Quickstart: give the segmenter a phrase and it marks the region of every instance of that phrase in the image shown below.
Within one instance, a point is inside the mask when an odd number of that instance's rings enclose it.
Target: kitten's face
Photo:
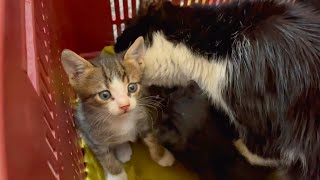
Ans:
[[[125,75],[123,79],[122,79],[118,77],[112,77],[106,86],[101,85],[104,89],[95,95],[93,104],[96,105],[97,103],[99,107],[101,107],[106,108],[106,109],[110,114],[115,115],[119,115],[130,111],[136,108],[137,102],[137,98],[139,97],[140,87],[138,81],[130,78],[130,75],[128,76]]]
[[[69,81],[72,86],[81,99],[81,103],[85,106],[90,106],[91,108],[100,108],[96,110],[107,112],[113,116],[117,116],[131,111],[137,107],[137,102],[141,94],[141,88],[140,83],[143,72],[143,64],[139,55],[140,50],[140,43],[132,45],[127,52],[124,57],[120,54],[111,56],[112,55],[101,55],[91,62],[88,61],[82,58],[70,50],[64,50],[62,54],[62,64],[69,77]]]
[[[97,107],[101,110],[105,111],[115,116],[123,114],[131,111],[136,108],[137,104],[137,100],[141,93],[141,88],[139,83],[141,79],[142,72],[140,67],[136,65],[135,61],[130,62],[129,60],[122,60],[120,56],[105,56],[99,58],[92,62],[94,66],[90,68],[75,80],[71,80],[70,82],[73,82],[73,86],[76,92],[80,97],[83,104],[91,106]]]

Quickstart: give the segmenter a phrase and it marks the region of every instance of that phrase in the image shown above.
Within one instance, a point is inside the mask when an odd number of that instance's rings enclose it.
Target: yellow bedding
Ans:
[[[130,161],[125,164],[125,168],[128,175],[129,180],[197,180],[199,179],[195,173],[189,171],[185,168],[179,162],[175,162],[175,164],[171,167],[162,167],[157,164],[150,159],[149,153],[147,149],[144,145],[139,143],[131,144],[133,150],[133,154]],[[81,144],[82,148],[84,148],[85,152],[84,161],[86,164],[87,180],[104,180],[104,174],[102,169],[100,165],[93,155],[91,151],[82,139]],[[113,54],[114,52],[113,46],[106,46],[103,50],[104,53],[108,53]]]

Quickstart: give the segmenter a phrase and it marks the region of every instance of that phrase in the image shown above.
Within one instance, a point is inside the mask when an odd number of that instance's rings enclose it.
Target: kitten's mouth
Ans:
[[[118,116],[127,115],[125,114],[131,113],[133,109],[129,109],[125,110],[120,109],[120,112],[119,110]]]
[[[129,110],[122,110],[122,114],[126,114],[127,113],[131,111]]]

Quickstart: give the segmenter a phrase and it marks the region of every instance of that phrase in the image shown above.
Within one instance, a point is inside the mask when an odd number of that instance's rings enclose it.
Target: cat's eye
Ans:
[[[105,90],[98,93],[100,99],[104,100],[108,100],[111,96],[111,93],[107,90]]]
[[[128,91],[129,93],[133,93],[137,91],[138,87],[137,83],[130,83],[128,86]]]

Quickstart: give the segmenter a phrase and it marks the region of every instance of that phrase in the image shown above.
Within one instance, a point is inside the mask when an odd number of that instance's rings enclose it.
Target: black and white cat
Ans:
[[[213,101],[218,106],[227,113],[250,151],[263,157],[277,161],[280,167],[296,173],[295,178],[302,179],[320,179],[320,15],[311,8],[298,4],[279,2],[270,0],[242,1],[216,6],[179,7],[172,5],[169,1],[157,0],[141,1],[139,14],[130,21],[127,27],[117,41],[115,48],[118,53],[126,49],[135,42],[136,51],[145,67],[143,83],[160,85],[169,87],[175,85],[187,85],[190,80],[194,80],[200,87]]]
[[[234,139],[238,137],[234,130],[234,127],[229,124],[228,117],[224,113],[218,110],[211,104],[206,95],[202,93],[201,89],[193,81],[188,86],[184,87],[161,88],[156,86],[152,86],[148,88],[149,93],[158,99],[163,106],[161,110],[161,117],[158,121],[157,128],[157,137],[160,143],[164,145],[169,151],[173,153],[174,157],[186,167],[196,173],[200,180],[235,180],[244,179],[275,180],[279,178],[276,168],[257,166],[253,166],[244,159],[233,144]]]

